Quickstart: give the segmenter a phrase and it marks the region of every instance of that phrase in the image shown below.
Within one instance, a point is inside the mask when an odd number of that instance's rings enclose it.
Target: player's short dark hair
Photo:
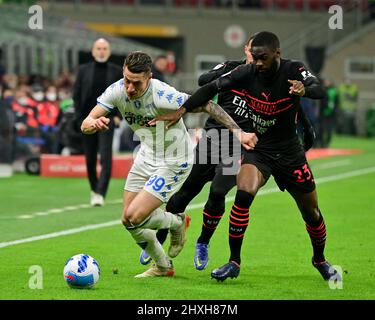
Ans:
[[[247,40],[245,44],[248,45],[249,45],[249,44],[254,38],[258,33],[255,33],[251,35]]]
[[[151,57],[147,54],[143,52],[139,51],[135,51],[130,53],[129,53],[125,59],[124,64],[124,68],[127,67],[130,72],[135,73],[140,73],[144,72],[147,73],[151,72],[152,61]]]
[[[259,46],[265,46],[272,50],[276,50],[276,49],[280,48],[280,42],[278,38],[274,33],[266,31],[264,31],[257,33],[254,37],[252,43],[252,47]]]

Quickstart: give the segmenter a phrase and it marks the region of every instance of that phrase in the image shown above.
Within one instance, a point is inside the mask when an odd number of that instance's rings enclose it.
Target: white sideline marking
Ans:
[[[37,212],[30,214],[26,214],[17,216],[18,219],[29,219],[33,218],[37,216],[46,216],[52,214],[59,213],[63,213],[63,212],[76,210],[83,209],[92,208],[92,206],[88,204],[79,204],[81,205],[72,206],[68,206],[60,208],[50,209],[46,211],[41,212]],[[123,199],[116,199],[118,200],[107,201],[106,204],[117,204],[122,203]]]
[[[353,163],[351,159],[345,159],[343,160],[335,161],[322,164],[318,165],[315,165],[311,167],[314,169],[327,169],[334,168],[342,166],[347,166]]]
[[[0,248],[2,248],[14,245],[36,241],[41,240],[48,239],[71,234],[79,233],[83,231],[92,230],[111,226],[119,224],[119,220],[113,220],[115,221],[111,221],[104,223],[89,225],[77,228],[55,232],[43,235],[36,236],[28,238],[13,241],[0,243]]]
[[[6,242],[0,243],[0,248],[2,248],[19,244],[32,242],[35,241],[47,239],[54,238],[61,236],[78,233],[89,230],[93,230],[107,227],[116,225],[120,223],[119,219],[104,223],[88,225],[77,228],[65,230],[37,236]],[[316,182],[318,184],[322,184],[328,182],[340,180],[357,176],[364,175],[375,172],[375,167],[368,167],[370,168],[361,169],[339,174],[325,177],[317,179]],[[258,194],[258,196],[277,192],[280,189],[276,188],[271,188],[269,189],[261,190]],[[197,204],[194,204],[187,207],[187,210],[202,207],[206,203],[201,203]],[[234,197],[226,197],[226,202],[232,201]],[[123,200],[115,200],[120,202]]]
[[[74,206],[67,206],[62,208],[50,209],[46,211],[42,212],[37,212],[30,214],[26,214],[17,216],[18,219],[30,219],[35,217],[46,216],[51,214],[62,213],[71,210],[77,210],[82,209],[91,208],[92,206],[88,204],[82,204]],[[343,160],[335,161],[319,165],[313,167],[315,168],[324,169],[335,168],[341,166],[346,166],[351,164],[353,160],[347,159]],[[278,190],[277,188],[273,189],[268,189],[262,190],[257,194],[260,195],[268,193],[272,193]],[[122,202],[122,198],[121,200],[115,200],[106,202],[106,204],[117,204]],[[195,204],[190,209],[200,208],[201,204]],[[227,201],[230,201],[234,200],[234,197],[228,197]]]

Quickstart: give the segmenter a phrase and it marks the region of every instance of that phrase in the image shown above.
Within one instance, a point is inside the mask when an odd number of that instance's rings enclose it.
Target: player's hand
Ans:
[[[98,131],[107,131],[109,129],[108,125],[110,121],[110,119],[103,116],[95,120],[94,125],[95,130]]]
[[[247,150],[253,150],[258,141],[258,139],[255,133],[249,133],[242,131],[240,137],[240,141],[243,147]]]
[[[168,122],[165,126],[166,129],[168,129],[176,123],[178,122],[185,112],[185,108],[181,108],[177,110],[173,112],[172,112],[162,115],[156,117],[148,122],[148,123],[150,126],[154,126],[160,121],[166,121]]]
[[[291,85],[289,89],[289,94],[292,94],[300,96],[304,96],[305,92],[304,84],[300,81],[296,80],[289,80],[288,78],[288,82],[292,84]]]

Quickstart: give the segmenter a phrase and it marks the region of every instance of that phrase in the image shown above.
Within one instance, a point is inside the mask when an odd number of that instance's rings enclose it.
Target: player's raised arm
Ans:
[[[82,133],[87,134],[93,134],[96,132],[101,131],[105,131],[109,129],[108,125],[110,121],[110,119],[105,117],[108,113],[109,112],[99,105],[96,105],[82,123],[81,128]]]
[[[321,99],[324,97],[325,93],[323,86],[315,75],[310,71],[300,62],[295,62],[293,69],[293,74],[288,81],[291,85],[288,93],[296,95],[302,96],[313,99]]]

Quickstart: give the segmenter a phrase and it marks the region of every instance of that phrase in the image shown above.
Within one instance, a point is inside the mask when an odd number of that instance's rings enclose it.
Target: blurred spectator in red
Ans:
[[[167,54],[167,65],[166,70],[169,74],[173,74],[177,71],[176,64],[175,55],[173,51],[169,51]]]
[[[15,92],[14,98],[12,102],[12,109],[15,113],[15,117],[17,136],[31,136],[35,137],[40,135],[38,133],[38,129],[37,112],[38,114],[37,106],[38,102],[31,98],[31,89],[27,86],[23,85],[18,88]]]
[[[39,101],[37,108],[38,108],[38,120],[41,136],[45,141],[44,149],[43,151],[47,153],[58,153],[58,140],[57,136],[58,124],[59,120],[61,117],[61,112],[57,98],[57,90],[55,86],[49,86],[45,92],[43,101]]]

